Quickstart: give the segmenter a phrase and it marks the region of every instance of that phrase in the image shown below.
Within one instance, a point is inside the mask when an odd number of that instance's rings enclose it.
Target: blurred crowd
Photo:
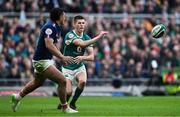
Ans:
[[[1,0],[0,3],[0,11],[5,11],[12,12],[10,11],[17,12],[23,10],[26,12],[46,12],[48,11],[54,7],[60,7],[64,9],[68,12],[75,13],[171,13],[180,12],[180,8],[178,4],[180,4],[180,0]]]
[[[94,23],[89,26],[89,33],[93,35],[101,30],[107,30],[111,33],[94,46],[96,58],[95,62],[88,63],[88,71],[89,77],[93,78],[95,77],[108,78],[112,77],[117,78],[117,77],[122,78],[152,78],[154,77],[159,78],[163,77],[161,73],[162,68],[166,68],[169,70],[173,70],[173,68],[180,68],[180,24],[176,24],[176,20],[172,17],[169,19],[169,23],[166,23],[166,20],[163,18],[159,21],[155,18],[147,19],[141,19],[140,21],[129,16],[129,17],[116,21],[114,21],[111,19],[96,19]],[[158,39],[153,39],[150,34],[152,27],[157,24],[157,21],[167,25],[167,34],[164,38]]]
[[[119,19],[113,18],[108,18],[96,17],[92,19],[87,17],[88,26],[87,27],[87,34],[93,37],[102,30],[108,30],[109,34],[100,41],[94,44],[95,61],[86,63],[88,78],[94,79],[95,78],[103,79],[110,78],[146,78],[163,79],[162,69],[165,68],[170,71],[180,68],[180,25],[179,20],[174,14],[169,18],[163,16],[160,19],[155,16],[151,18],[134,18],[128,14],[127,16]],[[6,17],[1,16],[0,19],[0,78],[15,79],[20,79],[25,83],[27,79],[33,78],[32,58],[34,53],[37,40],[39,35],[40,29],[47,19],[42,16],[35,20],[35,28],[32,28],[29,23],[22,24],[19,18],[13,18],[10,20]],[[53,4],[57,0],[27,0],[23,2],[19,2],[22,0],[2,0],[0,3],[2,11],[15,11],[19,12],[21,4],[17,4],[18,2],[24,4],[25,12],[46,11],[52,7],[62,6],[69,12],[100,13],[122,13],[127,12],[127,14],[132,13],[162,13],[165,8],[167,12],[176,14],[176,11],[180,9],[180,5],[174,5],[180,1],[176,0],[170,0],[167,4],[168,0],[139,0],[135,1],[131,0],[89,0],[85,1],[81,0],[63,0],[57,4]],[[160,23],[165,24],[167,28],[167,32],[166,36],[160,39],[153,39],[150,34],[152,27]],[[71,18],[69,18],[64,27],[62,37],[71,29]],[[83,3],[81,5],[76,2],[78,1]],[[28,4],[32,4],[31,8]]]

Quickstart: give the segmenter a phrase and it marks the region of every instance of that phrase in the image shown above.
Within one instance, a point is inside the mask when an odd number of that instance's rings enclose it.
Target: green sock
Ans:
[[[83,91],[84,90],[77,87],[75,91],[75,93],[72,99],[71,103],[74,104],[75,104],[77,100]]]

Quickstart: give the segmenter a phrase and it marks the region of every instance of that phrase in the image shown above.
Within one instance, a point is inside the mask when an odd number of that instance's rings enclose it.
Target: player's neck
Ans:
[[[57,21],[51,21],[54,23],[59,26],[61,25],[61,23]]]
[[[79,32],[76,30],[74,30],[75,34],[81,37],[83,33],[84,32]]]

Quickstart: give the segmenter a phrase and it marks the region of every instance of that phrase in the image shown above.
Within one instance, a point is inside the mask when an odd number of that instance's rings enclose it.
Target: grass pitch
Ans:
[[[21,102],[17,111],[18,112],[12,112],[11,107],[11,98],[9,97],[0,97],[0,115],[1,117],[10,116],[49,116],[47,117],[56,116],[104,116],[102,117],[108,116],[112,117],[113,116],[143,116],[141,117],[148,116],[180,116],[180,97],[175,97],[177,96],[171,97],[119,97],[80,97],[79,101],[77,103],[79,113],[73,114],[67,114],[63,113],[59,110],[56,109],[58,104],[58,98],[52,97],[30,97],[26,96]]]

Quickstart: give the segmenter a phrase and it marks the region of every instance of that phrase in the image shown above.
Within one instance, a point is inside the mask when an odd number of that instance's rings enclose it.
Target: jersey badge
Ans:
[[[45,31],[45,32],[48,36],[52,34],[52,30],[49,28],[48,27]]]
[[[74,35],[73,34],[69,34],[69,36],[68,36],[70,39],[74,37]]]

